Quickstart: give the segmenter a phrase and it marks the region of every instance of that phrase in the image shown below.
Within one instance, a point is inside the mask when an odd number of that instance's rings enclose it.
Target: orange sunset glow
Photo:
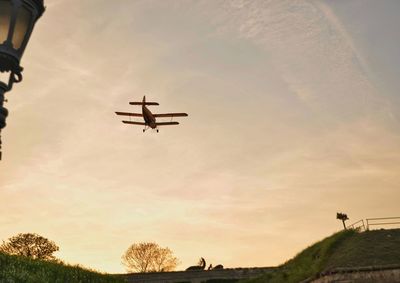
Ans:
[[[120,257],[132,243],[152,241],[171,249],[179,260],[178,270],[183,270],[203,257],[209,262],[220,263],[227,267],[275,266],[288,260],[305,247],[343,228],[335,217],[337,212],[346,212],[350,223],[369,217],[399,216],[400,182],[400,95],[399,17],[400,1],[355,0],[351,1],[234,0],[230,1],[92,0],[47,0],[45,13],[36,26],[21,63],[24,67],[24,81],[7,94],[9,114],[6,128],[1,132],[3,159],[0,163],[0,241],[20,233],[38,233],[56,242],[60,249],[55,255],[67,263],[83,265],[103,272],[122,273],[126,271]],[[144,96],[160,106],[148,106],[154,113],[187,112],[189,117],[175,119],[181,124],[143,132],[141,126],[123,124],[114,111],[142,112],[139,106],[129,105],[129,101],[141,101]]]

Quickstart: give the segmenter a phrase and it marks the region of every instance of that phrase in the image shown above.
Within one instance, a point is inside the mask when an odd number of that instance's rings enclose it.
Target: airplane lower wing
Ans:
[[[137,125],[146,126],[146,123],[142,122],[127,121],[123,120],[125,121],[121,121],[126,124],[130,124]]]
[[[162,126],[173,125],[177,125],[180,123],[178,122],[156,122],[156,126]]]
[[[135,113],[123,112],[114,112],[118,115],[125,116],[142,117],[143,117],[143,115],[139,113]]]
[[[153,114],[153,116],[157,118],[162,117],[185,117],[189,115],[186,113],[165,113],[163,114]]]

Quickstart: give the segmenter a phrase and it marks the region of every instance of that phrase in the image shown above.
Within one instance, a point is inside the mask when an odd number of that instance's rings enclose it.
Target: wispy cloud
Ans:
[[[173,249],[183,262],[182,267],[194,263],[200,255],[226,266],[279,264],[304,246],[337,229],[334,213],[343,208],[353,217],[365,217],[372,206],[374,213],[389,213],[397,209],[396,187],[400,162],[399,133],[389,122],[387,101],[379,94],[369,77],[368,62],[341,21],[325,2],[311,1],[125,1],[53,1],[37,27],[24,60],[25,80],[13,90],[9,107],[12,111],[3,139],[7,159],[0,166],[0,208],[3,239],[23,230],[42,233],[61,245],[61,258],[107,271],[123,271],[118,259],[126,247],[134,241],[154,240]],[[141,98],[145,94],[161,103],[154,111],[187,111],[189,116],[179,127],[164,129],[158,134],[142,133],[140,128],[127,127],[112,113],[116,110],[141,111],[128,105],[128,101]],[[377,199],[389,201],[384,208],[376,205]]]
[[[292,92],[312,107],[314,111],[329,113],[340,113],[345,117],[365,115],[386,103],[377,94],[368,77],[368,64],[356,47],[340,21],[334,14],[328,5],[321,1],[226,1],[221,6],[215,20],[219,29],[223,32],[231,31],[262,46],[271,57],[274,65],[281,74]]]

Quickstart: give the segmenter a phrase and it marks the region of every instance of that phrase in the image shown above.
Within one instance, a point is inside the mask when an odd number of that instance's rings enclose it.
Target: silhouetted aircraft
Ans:
[[[143,133],[149,128],[156,129],[159,133],[158,126],[176,125],[180,124],[177,122],[172,120],[173,117],[184,117],[189,115],[186,113],[175,113],[153,114],[145,105],[160,105],[156,102],[146,102],[146,97],[144,96],[142,102],[129,102],[130,105],[142,105],[142,114],[138,113],[120,112],[115,112],[117,115],[135,117],[143,117],[144,122],[127,121],[123,120],[122,122],[127,124],[140,125],[145,126]],[[167,117],[171,117],[171,122],[156,122],[156,118],[165,118]]]

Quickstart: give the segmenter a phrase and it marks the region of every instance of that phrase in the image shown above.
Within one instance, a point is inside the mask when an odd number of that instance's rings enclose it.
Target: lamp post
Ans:
[[[8,115],[8,110],[3,107],[5,100],[4,94],[12,89],[13,84],[22,81],[22,72],[23,68],[20,65],[20,61],[33,30],[35,23],[42,15],[45,9],[43,0],[0,0],[0,72],[9,74],[8,82],[0,81],[0,161],[1,159],[1,131],[6,125],[6,118]]]

